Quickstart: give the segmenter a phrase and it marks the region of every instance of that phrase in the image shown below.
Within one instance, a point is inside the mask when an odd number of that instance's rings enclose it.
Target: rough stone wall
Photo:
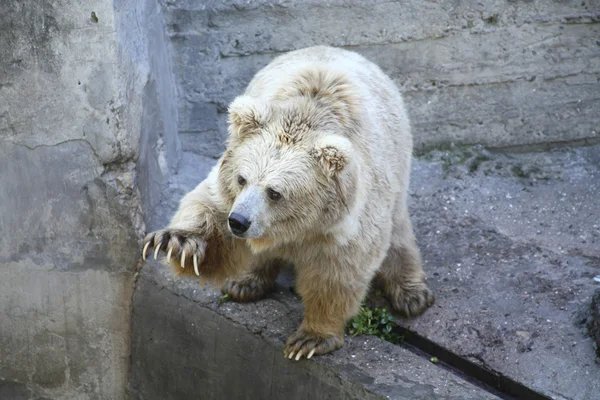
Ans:
[[[175,49],[175,67],[181,98],[179,106],[180,133],[183,149],[214,157],[222,151],[226,105],[244,88],[255,72],[280,53],[312,45],[325,44],[344,47],[361,53],[377,63],[392,77],[405,94],[418,148],[454,143],[461,144],[479,143],[498,147],[566,141],[597,141],[600,137],[599,107],[600,73],[600,4],[596,1],[551,2],[544,0],[453,1],[309,0],[299,1],[247,0],[209,1],[174,0],[168,3],[166,11],[168,32]]]
[[[125,95],[127,104],[126,108],[131,115],[131,132],[139,132],[138,142],[139,150],[137,183],[140,193],[144,220],[148,231],[155,226],[157,217],[156,208],[163,199],[164,189],[172,172],[176,169],[181,156],[180,142],[177,133],[177,90],[171,66],[172,58],[170,47],[165,36],[163,9],[159,1],[155,0],[134,1],[128,0],[114,0],[119,60],[125,86],[120,89]]]
[[[145,228],[142,211],[155,204],[170,170],[177,164],[179,144],[176,132],[175,88],[172,82],[160,11],[157,2],[49,0],[7,0],[0,3],[0,373],[0,399],[125,399],[129,367],[131,302],[139,259],[138,238]]]

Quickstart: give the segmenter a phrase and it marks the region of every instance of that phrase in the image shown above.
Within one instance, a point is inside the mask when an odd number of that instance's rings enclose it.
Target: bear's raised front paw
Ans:
[[[200,277],[199,266],[204,259],[207,244],[205,240],[196,233],[190,231],[175,229],[164,229],[150,233],[145,237],[142,255],[143,259],[146,260],[146,254],[149,248],[154,249],[154,259],[157,259],[159,252],[166,252],[168,262],[180,266],[183,270],[187,266],[193,265],[195,274]]]
[[[289,359],[293,358],[297,361],[304,355],[308,360],[314,355],[322,355],[336,350],[342,347],[344,343],[344,338],[339,336],[322,337],[306,331],[300,327],[297,332],[288,338],[284,351],[284,355]]]
[[[394,309],[404,317],[415,317],[420,315],[435,303],[435,297],[433,293],[425,282],[418,282],[407,285],[398,285],[393,288],[388,295]]]
[[[264,297],[264,296],[275,288],[274,282],[258,275],[253,273],[249,273],[244,275],[233,278],[227,281],[221,289],[222,293],[230,295],[235,301],[242,302],[250,302],[258,300]]]

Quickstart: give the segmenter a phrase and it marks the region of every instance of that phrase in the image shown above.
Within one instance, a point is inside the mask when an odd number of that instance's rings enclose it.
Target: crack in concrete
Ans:
[[[82,142],[87,144],[91,150],[94,156],[98,163],[104,166],[109,164],[102,163],[100,156],[97,153],[93,146],[87,140],[79,138],[75,138],[73,139],[68,139],[58,142],[51,144],[38,144],[33,146],[23,143],[21,143],[9,140],[3,140],[3,142],[11,144],[16,146],[23,147],[29,150],[35,150],[39,148],[47,148],[58,147],[62,145],[67,143],[71,143]]]
[[[433,354],[442,362],[435,365],[441,368],[446,368],[454,374],[497,396],[506,399],[514,399],[525,398],[533,400],[550,400],[550,398],[520,383],[491,367],[483,360],[481,355],[475,353],[459,354],[447,349],[409,329],[398,325],[394,330],[404,336],[406,345],[402,346],[406,348],[415,354],[429,359]],[[471,357],[481,362],[481,366],[467,358]]]

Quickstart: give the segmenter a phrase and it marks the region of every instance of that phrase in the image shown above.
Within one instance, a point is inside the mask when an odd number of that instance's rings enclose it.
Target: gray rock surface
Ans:
[[[596,354],[600,359],[600,289],[597,289],[593,295],[592,300],[590,306],[590,314],[588,318],[587,326],[588,332],[591,338],[595,341],[596,347]]]
[[[175,0],[165,6],[168,33],[174,48],[174,68],[181,98],[179,104],[179,125],[183,149],[207,156],[219,154],[223,148],[227,104],[242,91],[254,74],[280,53],[312,45],[327,44],[355,50],[379,64],[395,81],[404,93],[415,132],[416,145],[419,150],[452,142],[476,144],[497,147],[540,144],[561,141],[597,142],[600,138],[600,129],[598,124],[600,61],[599,29],[600,5],[595,1],[565,2],[495,0],[484,2],[344,0],[326,1],[212,1],[199,3],[186,0]]]
[[[600,146],[575,149],[561,149],[555,152],[504,155],[488,153],[484,150],[457,148],[447,153],[435,152],[416,162],[413,172],[411,204],[415,227],[431,284],[437,295],[437,303],[422,318],[404,323],[407,327],[460,355],[492,370],[508,376],[554,399],[594,399],[600,391],[600,365],[596,363],[593,341],[586,333],[585,325],[592,294],[600,285],[592,279],[600,273]]]

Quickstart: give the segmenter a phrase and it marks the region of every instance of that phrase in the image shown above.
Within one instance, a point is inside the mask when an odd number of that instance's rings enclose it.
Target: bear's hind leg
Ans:
[[[226,281],[221,290],[223,294],[227,294],[231,296],[234,301],[243,302],[250,302],[258,300],[262,298],[270,292],[274,290],[276,280],[281,268],[281,260],[275,259],[269,259],[255,256],[256,258],[252,260],[248,272],[241,275],[230,278]]]
[[[414,317],[420,315],[434,303],[435,296],[428,286],[425,273],[422,266],[421,258],[407,210],[396,210],[391,245],[374,282],[377,287],[381,288],[395,310],[405,317]]]

